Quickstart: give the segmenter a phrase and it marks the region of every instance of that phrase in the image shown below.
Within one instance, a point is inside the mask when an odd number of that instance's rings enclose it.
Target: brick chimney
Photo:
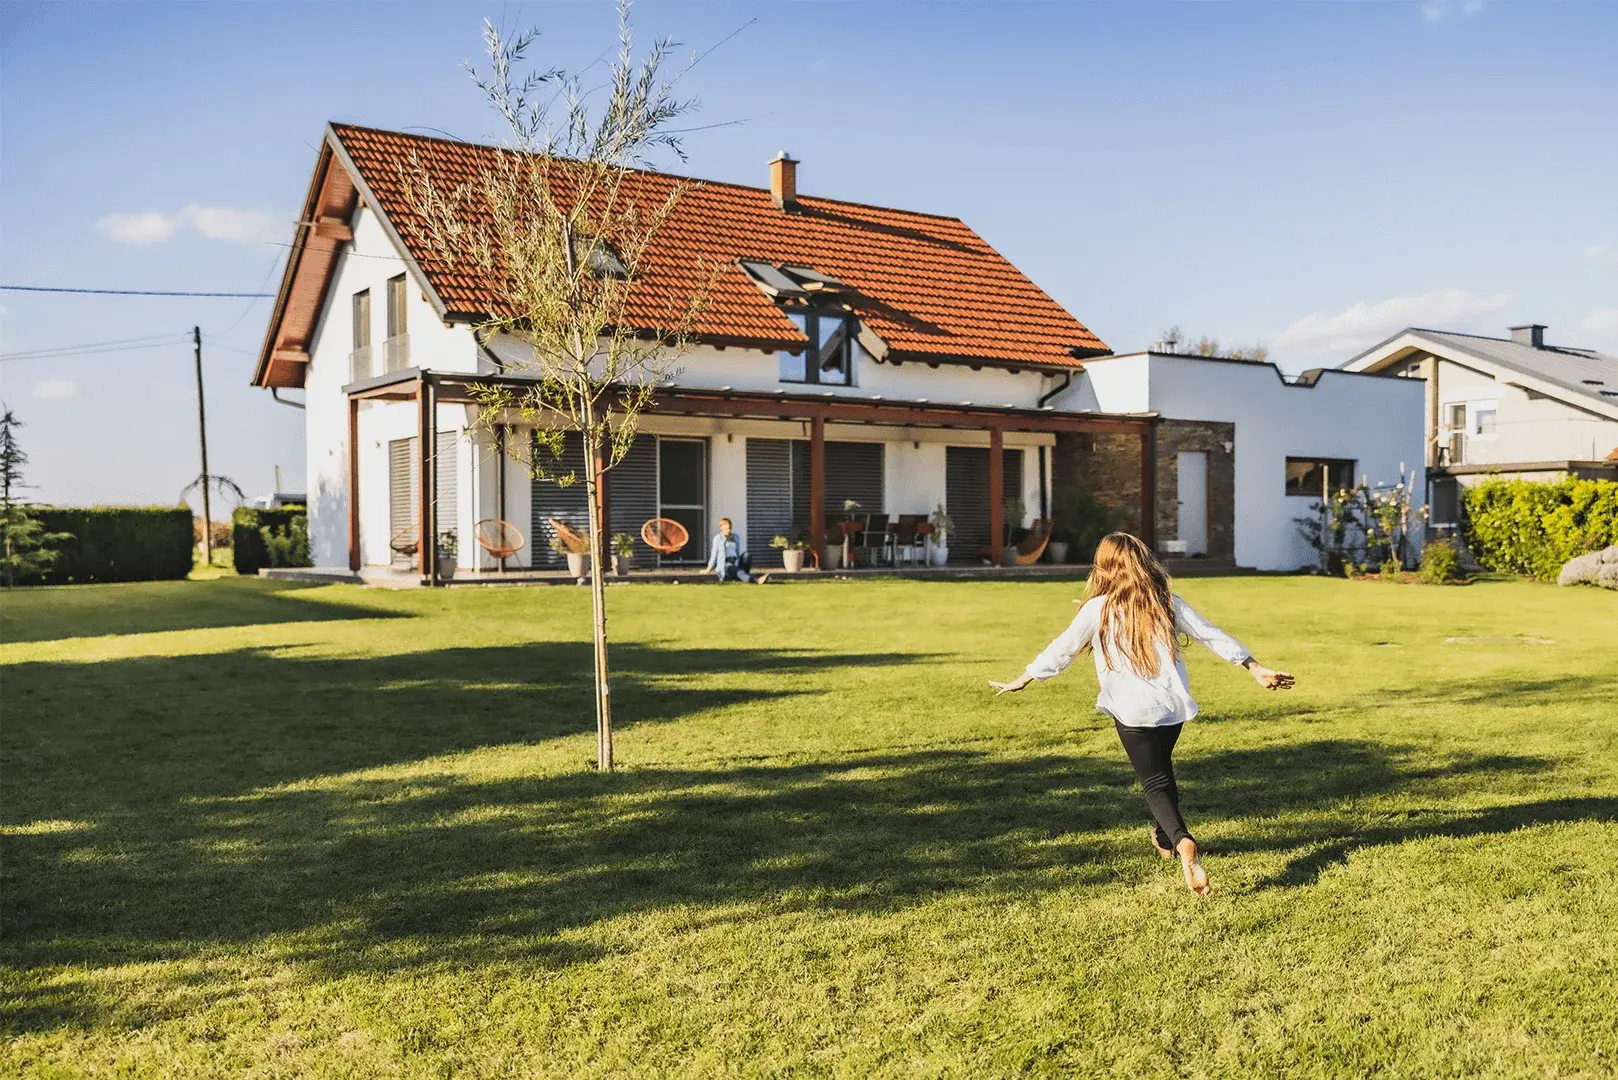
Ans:
[[[774,205],[788,212],[796,210],[797,206],[796,162],[787,151],[783,150],[770,163],[770,190]]]
[[[1511,341],[1537,349],[1544,349],[1544,332],[1547,326],[1540,324],[1526,324],[1510,327]]]

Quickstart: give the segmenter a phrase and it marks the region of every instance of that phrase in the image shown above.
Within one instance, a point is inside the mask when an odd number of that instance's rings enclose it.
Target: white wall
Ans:
[[[1423,458],[1424,384],[1420,380],[1325,371],[1314,386],[1284,384],[1274,366],[1149,354],[1087,360],[1085,378],[1104,412],[1139,411],[1143,386],[1149,409],[1171,419],[1232,422],[1235,426],[1235,558],[1238,565],[1267,570],[1291,570],[1314,564],[1316,556],[1298,534],[1294,519],[1306,515],[1313,499],[1285,495],[1285,464],[1288,456],[1354,459],[1357,478],[1368,478],[1373,485],[1397,483],[1401,467],[1421,474]],[[1425,483],[1417,483],[1417,505],[1424,501]]]
[[[353,220],[354,237],[337,264],[325,311],[317,324],[309,350],[310,360],[305,382],[305,419],[311,553],[316,567],[348,566],[347,528],[348,402],[341,388],[350,382],[350,355],[353,350],[352,295],[361,289],[371,289],[373,371],[381,370],[381,346],[386,334],[386,282],[405,268],[375,217],[361,206]],[[360,415],[361,523],[362,561],[367,564],[388,563],[387,480],[386,441],[416,434],[416,406],[408,402],[373,402],[362,406]],[[423,295],[420,283],[412,280],[407,289],[407,331],[410,337],[411,365],[449,371],[476,371],[477,353],[470,331],[464,327],[445,327]],[[462,565],[472,556],[466,547],[472,538],[472,481],[469,449],[463,445],[460,518]],[[445,406],[439,410],[440,431],[465,427],[465,408]]]

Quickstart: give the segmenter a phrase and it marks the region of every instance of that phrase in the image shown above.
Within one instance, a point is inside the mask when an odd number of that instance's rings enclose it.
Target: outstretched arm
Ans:
[[[1258,684],[1268,689],[1290,689],[1295,681],[1291,674],[1271,670],[1261,665],[1241,643],[1203,617],[1177,595],[1174,599],[1177,630],[1203,645],[1220,658],[1243,667],[1253,675]]]
[[[1027,668],[1019,677],[1009,682],[989,681],[999,694],[1019,691],[1034,681],[1051,678],[1066,670],[1076,655],[1093,639],[1098,627],[1101,602],[1098,597],[1084,605],[1064,632],[1055,639]]]

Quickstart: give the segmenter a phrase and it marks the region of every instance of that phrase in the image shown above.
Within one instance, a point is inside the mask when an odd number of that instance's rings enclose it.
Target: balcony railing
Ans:
[[[401,334],[387,339],[383,342],[384,358],[384,372],[393,372],[403,370],[410,366],[408,334]]]
[[[352,351],[350,355],[350,382],[358,382],[369,377],[373,374],[372,365],[372,347],[368,345]]]

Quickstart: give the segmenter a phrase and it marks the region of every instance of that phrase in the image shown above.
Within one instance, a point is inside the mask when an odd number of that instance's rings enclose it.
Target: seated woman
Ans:
[[[750,572],[750,559],[739,536],[733,532],[733,524],[729,518],[720,518],[719,531],[712,537],[708,562],[703,571],[716,573],[719,583],[734,580],[749,582],[755,581]],[[756,580],[762,584],[768,577],[767,572]]]

